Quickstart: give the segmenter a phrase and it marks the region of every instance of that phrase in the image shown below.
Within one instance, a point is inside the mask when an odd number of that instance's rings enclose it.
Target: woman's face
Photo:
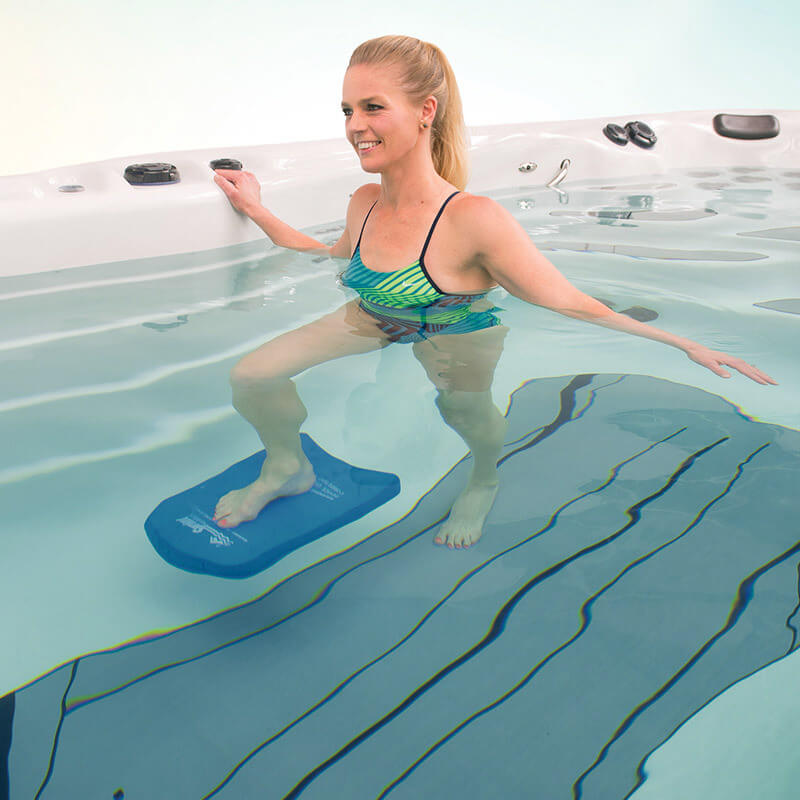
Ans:
[[[365,64],[349,67],[344,77],[342,109],[345,116],[346,136],[358,154],[363,169],[368,172],[375,172],[406,155],[417,143],[421,134],[422,109],[413,107],[398,83],[398,74],[394,68]],[[367,147],[359,147],[363,141]]]

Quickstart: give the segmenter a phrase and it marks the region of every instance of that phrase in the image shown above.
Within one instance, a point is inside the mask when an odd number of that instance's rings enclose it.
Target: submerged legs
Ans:
[[[314,469],[302,450],[299,431],[308,414],[291,377],[316,364],[348,355],[380,349],[388,343],[387,338],[377,333],[374,325],[368,325],[351,302],[316,321],[277,337],[244,357],[234,367],[230,375],[234,406],[245,419],[253,425],[267,452],[259,477],[248,486],[229,492],[220,499],[216,507],[214,519],[222,527],[233,527],[242,522],[254,519],[265,505],[280,496],[302,493],[309,490],[315,483]]]
[[[470,449],[473,457],[473,467],[466,486],[454,503],[448,517],[433,540],[437,544],[445,544],[451,547],[468,547],[481,537],[484,522],[494,501],[498,487],[497,463],[502,447],[507,423],[505,418],[493,402],[490,392],[465,392],[440,390],[436,403],[445,422],[458,433]]]
[[[494,501],[498,486],[497,462],[502,448],[507,423],[503,415],[492,401],[491,385],[496,365],[503,348],[503,342],[508,329],[505,325],[458,335],[444,335],[414,345],[414,353],[438,390],[436,404],[446,424],[458,433],[469,448],[473,457],[473,467],[466,486],[454,503],[448,517],[434,538],[435,544],[445,544],[451,548],[469,547],[481,537],[484,522]]]
[[[355,301],[310,324],[277,337],[241,359],[231,372],[234,408],[253,425],[267,452],[259,477],[252,484],[225,494],[216,505],[215,520],[223,528],[254,519],[265,505],[280,496],[305,492],[315,484],[314,469],[302,450],[299,431],[308,414],[291,377],[316,364],[348,355],[381,349],[390,341],[371,318],[359,311]],[[452,506],[451,512],[433,540],[453,548],[467,547],[478,540],[498,489],[497,464],[505,436],[506,420],[491,398],[491,383],[508,329],[502,325],[459,335],[443,335],[413,344],[413,351],[439,392],[435,401],[445,423],[461,436],[473,456],[473,466],[467,484]]]
[[[255,518],[264,506],[277,497],[302,493],[309,490],[315,483],[314,469],[301,449],[299,434],[300,426],[307,416],[307,412],[298,395],[294,382],[287,377],[256,380],[252,376],[242,375],[243,368],[234,368],[231,377],[234,407],[256,430],[268,453],[258,478],[251,484],[241,489],[233,490],[222,497],[216,506],[214,518],[221,527],[231,527]]]

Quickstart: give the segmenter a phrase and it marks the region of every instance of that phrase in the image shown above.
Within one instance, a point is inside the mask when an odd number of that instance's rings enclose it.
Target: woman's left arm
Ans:
[[[491,198],[471,194],[469,203],[464,204],[461,222],[475,244],[475,255],[492,278],[516,297],[565,315],[595,324],[662,342],[684,351],[690,359],[725,378],[731,377],[722,365],[730,366],[760,384],[778,384],[775,380],[744,360],[719,351],[714,351],[692,340],[677,336],[617,313],[575,287],[544,257],[518,222],[505,208]]]

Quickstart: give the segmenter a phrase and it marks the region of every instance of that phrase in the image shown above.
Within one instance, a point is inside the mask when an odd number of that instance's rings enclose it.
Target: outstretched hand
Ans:
[[[769,384],[778,385],[776,381],[754,366],[749,364],[742,359],[719,351],[715,351],[701,345],[696,345],[685,350],[688,357],[697,363],[708,368],[717,375],[726,378],[731,377],[730,373],[724,369],[722,365],[730,366],[755,381],[764,385]]]
[[[235,209],[249,216],[252,211],[261,205],[260,185],[253,173],[240,170],[216,169],[214,173],[214,181],[224,192]]]

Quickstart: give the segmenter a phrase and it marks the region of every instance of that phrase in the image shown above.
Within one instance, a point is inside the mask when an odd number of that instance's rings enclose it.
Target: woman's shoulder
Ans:
[[[353,224],[357,221],[363,219],[371,205],[377,200],[380,190],[380,184],[374,183],[369,183],[361,186],[354,191],[350,196],[347,212],[347,219],[348,225]]]
[[[511,229],[519,226],[512,214],[494,199],[487,196],[463,192],[457,197],[458,203],[452,203],[451,221],[458,231],[459,235],[465,237],[474,243],[476,250],[483,250],[489,244],[508,233]]]
[[[454,204],[462,215],[471,215],[483,213],[493,213],[495,207],[502,208],[498,202],[487,196],[462,191],[453,199],[458,199],[458,203]]]
[[[365,203],[371,204],[378,198],[381,187],[379,183],[368,183],[362,185],[354,191],[350,197],[350,207],[365,205]]]

